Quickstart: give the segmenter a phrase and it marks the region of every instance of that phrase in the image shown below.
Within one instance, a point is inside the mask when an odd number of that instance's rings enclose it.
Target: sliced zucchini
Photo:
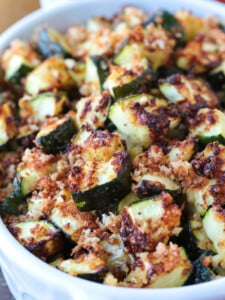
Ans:
[[[225,82],[225,61],[222,61],[218,66],[211,71],[207,77],[207,78],[212,86],[215,88],[213,89],[219,89],[224,86]]]
[[[47,117],[51,117],[59,115],[63,111],[64,107],[68,102],[68,100],[65,94],[63,93],[53,93],[47,92],[49,93],[44,93],[34,97],[30,97],[26,96],[20,99],[19,104],[20,112],[20,116],[24,119],[30,118],[35,122],[41,122],[45,121]]]
[[[73,195],[74,200],[80,209],[85,210],[89,210],[105,208],[117,204],[118,201],[130,191],[130,158],[124,147],[123,141],[119,135],[115,133],[111,133],[107,131],[87,130],[86,128],[82,128],[79,134],[72,141],[73,145],[70,146],[69,159],[71,167],[68,178],[70,189]]]
[[[35,33],[34,37],[34,41],[40,54],[41,54],[43,58],[48,58],[52,56],[67,57],[71,57],[70,48],[66,40],[63,35],[58,32],[54,29],[46,26],[40,26]]]
[[[171,145],[168,153],[167,156],[170,162],[171,161],[176,161],[178,160],[189,161],[195,152],[196,145],[196,141],[195,139],[191,137],[192,138],[188,138],[181,141],[177,141]]]
[[[139,67],[144,69],[145,70],[149,67],[149,63],[147,58],[145,57],[142,44],[134,43],[129,42],[129,43],[125,45],[113,59],[113,63],[122,67],[124,67],[129,70],[132,70],[138,66]]]
[[[209,26],[207,32],[201,34],[201,39],[198,35],[194,40],[189,41],[185,47],[176,53],[176,65],[180,68],[187,71],[190,70],[192,74],[201,74],[206,72],[210,72],[211,69],[221,62],[222,55],[223,51],[223,45],[225,37],[225,33],[221,30],[217,28],[213,28]]]
[[[11,106],[9,103],[2,103],[4,104],[0,104],[0,146],[1,146],[5,144],[12,138],[16,135],[17,131],[16,124],[16,118],[13,113]]]
[[[170,102],[178,104],[182,109],[185,113],[191,110],[196,111],[202,107],[207,107],[212,108],[218,105],[218,100],[216,96],[206,83],[202,80],[198,79],[190,79],[180,74],[175,74],[170,76],[166,79],[160,81],[159,88],[162,93]]]
[[[27,76],[25,84],[25,89],[28,94],[35,95],[41,93],[45,91],[51,91],[60,89],[65,90],[71,88],[76,85],[72,78],[64,60],[59,57],[54,56],[47,59],[43,62],[37,67]]]
[[[149,90],[149,88],[155,84],[155,76],[151,69],[147,69],[146,71],[142,69],[141,72],[134,72],[132,69],[132,72],[127,72],[125,68],[117,66],[113,66],[112,68],[111,66],[111,71],[104,84],[104,88],[109,90],[112,97],[116,100],[126,97],[126,96],[135,95],[141,92]]]
[[[88,226],[88,219],[84,214],[80,212],[73,200],[71,199],[72,200],[64,201],[57,201],[54,206],[49,216],[49,220],[58,228],[66,234],[73,242],[77,242],[83,229]],[[89,218],[90,221],[92,219],[90,218]]]
[[[216,251],[223,259],[223,264],[224,262],[225,246],[225,215],[224,208],[221,207],[223,206],[218,205],[214,205],[208,210],[203,219],[203,227],[207,236],[213,243],[214,247]]]
[[[212,180],[205,179],[207,178],[202,178],[202,180],[197,182],[190,185],[186,191],[186,195],[188,204],[189,204],[189,209],[194,212],[198,212],[202,217],[205,214],[209,206],[210,206],[214,203],[215,199],[215,197],[213,191],[213,187],[215,183],[215,180],[211,179]]]
[[[16,216],[21,214],[25,211],[26,205],[25,197],[23,196],[21,191],[21,187],[18,181],[16,179],[14,184],[15,188],[9,197],[0,202],[0,212],[3,214],[16,215]]]
[[[91,96],[83,98],[80,99],[76,104],[76,119],[77,127],[79,128],[83,125],[87,124],[91,125],[95,129],[99,128],[103,128],[107,119],[110,105],[111,105],[112,100],[110,96],[107,92],[105,92],[100,95]]]
[[[122,213],[122,220],[121,235],[126,246],[134,252],[147,251],[153,251],[155,248],[158,242],[162,242],[167,243],[170,237],[174,235],[176,231],[180,224],[181,210],[177,205],[173,203],[173,199],[171,195],[163,191],[160,195],[154,197],[141,200],[131,203],[129,207],[124,206]]]
[[[1,60],[2,67],[5,72],[5,79],[10,81],[14,83],[19,83],[21,79],[27,75],[33,69],[40,63],[40,59],[38,55],[34,50],[30,44],[26,44],[26,43],[19,40],[13,40],[10,45],[10,47],[6,49],[3,53]]]
[[[69,65],[69,72],[75,83],[77,87],[78,87],[82,86],[85,82],[86,72],[86,63],[81,61],[80,62],[76,62],[73,60],[69,59],[65,60],[65,61],[68,67],[68,63]],[[70,66],[71,63],[72,66]]]
[[[185,10],[178,10],[174,15],[175,17],[181,25],[184,31],[186,41],[187,40],[188,41],[192,40],[200,33],[204,33],[206,30],[206,25],[203,18],[201,18],[193,14],[189,11]]]
[[[161,155],[161,159],[159,158],[160,154],[157,150],[159,150],[151,147],[146,151],[142,152],[136,156],[132,162],[133,164],[133,171],[132,175],[133,183],[132,190],[141,197],[146,196],[152,196],[158,194],[163,190],[172,193],[175,197],[175,195],[180,193],[180,188],[179,184],[175,182],[175,180],[171,178],[172,176],[171,170],[167,167],[166,169],[161,167],[166,164],[166,160]],[[156,161],[158,162],[156,166]]]
[[[138,95],[125,98],[118,101],[111,106],[109,114],[109,119],[115,124],[118,129],[123,135],[131,140],[133,144],[142,146],[147,148],[155,138],[166,135],[169,131],[171,129],[175,127],[180,123],[181,119],[175,107],[170,106],[167,102],[163,99],[156,98],[151,95],[145,94],[140,94]]]
[[[154,23],[155,25],[162,26],[165,30],[169,31],[176,40],[177,40],[178,46],[182,46],[185,42],[185,35],[183,27],[173,14],[165,10],[160,10],[150,16],[150,18],[146,20],[143,24],[144,27],[147,27],[149,24]]]
[[[144,28],[143,34],[144,51],[146,58],[150,61],[153,71],[157,71],[160,67],[165,66],[169,64],[174,51],[174,49],[176,42],[174,38],[161,26],[157,26],[152,23],[152,24]]]
[[[195,171],[198,175],[203,176],[210,179],[217,179],[217,183],[219,183],[218,179],[220,178],[220,180],[221,184],[223,180],[223,176],[225,169],[225,146],[222,145],[217,142],[212,142],[214,143],[209,143],[202,152],[199,152],[191,162],[192,165]],[[217,193],[215,190],[215,195],[217,194],[218,195],[219,190],[217,190]]]
[[[156,251],[150,254],[146,252],[138,254],[138,263],[132,271],[127,276],[124,281],[128,283],[136,285],[141,287],[156,288],[166,288],[171,287],[182,286],[186,281],[190,275],[192,270],[192,266],[183,247],[179,247],[175,244],[170,243],[169,247],[163,244],[162,242],[157,245]]]
[[[90,56],[86,58],[86,69],[85,82],[87,90],[87,95],[94,94],[100,94],[102,90],[102,86],[107,76],[108,72],[108,65],[107,61],[104,57],[100,56]]]
[[[69,259],[65,260],[58,264],[58,268],[63,271],[73,276],[77,276],[86,279],[98,282],[102,282],[103,279],[107,269],[106,264],[103,258],[101,258],[95,254],[94,253],[90,253],[88,254],[83,254],[78,257],[74,259]]]
[[[21,186],[21,191],[23,196],[27,196],[30,192],[34,190],[34,187],[38,180],[44,176],[48,175],[55,172],[56,170],[56,164],[57,158],[52,155],[48,155],[43,153],[37,149],[33,148],[34,149],[26,149],[23,156],[22,161],[18,166],[17,169],[17,178]]]
[[[198,137],[200,143],[204,145],[206,145],[211,142],[215,141],[219,141],[220,143],[225,144],[225,114],[221,111],[217,109],[203,108],[197,112],[197,113],[195,117],[194,124],[191,125],[190,130],[191,134],[197,137]]]
[[[65,148],[67,144],[75,133],[76,132],[76,128],[74,122],[72,118],[66,116],[66,117],[59,119],[54,118],[47,120],[41,128],[41,129],[38,133],[35,140],[36,141],[36,145],[42,149],[45,153],[53,153],[53,154],[57,153],[61,151]]]
[[[131,192],[128,194],[119,202],[118,207],[118,213],[121,213],[124,207],[127,206],[133,202],[134,202],[140,199],[135,193]]]
[[[44,259],[48,259],[58,253],[62,250],[62,237],[59,230],[54,227],[53,225],[48,222],[43,220],[44,221],[28,221],[17,223],[12,223],[7,227],[13,235],[21,244],[35,255],[40,258]]]

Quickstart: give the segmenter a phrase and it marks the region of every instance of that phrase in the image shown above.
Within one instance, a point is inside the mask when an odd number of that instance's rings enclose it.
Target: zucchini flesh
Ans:
[[[179,286],[183,285],[190,275],[192,270],[192,266],[190,262],[187,257],[185,250],[183,248],[171,243],[169,246],[159,243],[156,249],[156,251],[150,254],[146,253],[146,252],[138,254],[139,260],[139,265],[134,268],[127,276],[124,281],[138,287],[158,288]],[[168,266],[167,267],[168,261],[173,261],[173,263]],[[156,269],[159,265],[161,266],[160,271]],[[150,270],[153,270],[152,274]]]
[[[220,205],[216,205],[209,208],[209,209],[205,215],[202,222],[203,222],[203,227],[207,236],[213,243],[215,249],[218,254],[221,255],[223,261],[223,265],[225,263],[224,259],[225,247],[225,225],[224,210]]]
[[[114,58],[113,61],[114,64],[124,67],[127,69],[132,70],[134,67],[139,66],[139,67],[144,69],[145,70],[149,67],[149,63],[147,59],[144,55],[143,46],[139,44],[135,43],[129,43],[124,46]]]
[[[72,88],[75,84],[74,80],[72,78],[64,60],[60,57],[52,56],[44,61],[29,74],[26,79],[25,85],[25,89],[27,93],[32,95],[36,95],[42,92],[56,90],[60,89],[65,90]]]
[[[105,58],[100,56],[89,56],[86,60],[86,69],[85,82],[88,88],[88,93],[91,94],[97,94],[101,93],[102,89],[102,86],[107,76],[108,72],[108,66],[107,62]]]
[[[71,167],[68,178],[71,191],[73,195],[73,199],[81,210],[89,210],[105,208],[117,204],[118,201],[130,191],[130,170],[131,166],[130,162],[130,158],[125,148],[124,142],[118,134],[105,131],[94,130],[83,127],[72,141],[72,145],[68,155]],[[101,142],[104,138],[104,143]]]
[[[48,259],[56,254],[62,250],[62,238],[60,232],[51,224],[46,221],[28,221],[24,222],[16,223],[11,223],[8,227],[10,231],[14,236],[21,244],[35,255],[41,258]]]
[[[36,137],[36,144],[46,153],[57,153],[63,150],[74,134],[75,134],[76,130],[74,122],[72,118],[64,117],[66,118],[58,119],[52,119],[47,122],[41,129],[38,133]]]
[[[82,255],[75,259],[69,259],[65,260],[58,264],[58,268],[63,271],[70,274],[70,275],[88,279],[94,281],[100,282],[102,281],[107,269],[106,268],[105,261],[101,258],[94,254],[90,253],[85,255]]]
[[[173,199],[170,194],[163,192],[160,195],[150,198],[143,199],[132,203],[127,207],[123,208],[122,216],[122,220],[121,235],[123,239],[126,246],[134,252],[143,251],[153,251],[159,241],[167,243],[170,237],[174,235],[174,229],[179,226],[180,222],[181,211],[177,205],[173,203]],[[164,203],[167,202],[167,206],[165,209]]]
[[[123,135],[131,140],[134,145],[140,145],[146,148],[151,144],[152,140],[157,136],[157,137],[165,135],[169,132],[170,128],[174,128],[178,125],[180,121],[180,117],[175,108],[169,107],[165,100],[163,99],[156,98],[151,95],[145,94],[140,94],[140,95],[128,97],[120,100],[112,105],[110,109],[109,115],[109,119],[115,124],[118,129]],[[174,113],[171,117],[163,113],[164,110],[170,109],[174,111]]]
[[[64,106],[67,104],[68,100],[65,94],[61,93],[52,93],[48,92],[48,93],[39,94],[38,96],[34,97],[27,98],[27,97],[22,98],[19,102],[20,112],[20,116],[25,119],[29,117],[33,119],[34,122],[41,122],[45,121],[47,117],[55,116],[60,114],[63,110]]]
[[[44,176],[48,175],[55,172],[56,170],[56,160],[57,159],[52,156],[44,154],[38,151],[32,150],[27,149],[24,154],[23,161],[18,165],[17,170],[17,178],[21,186],[21,192],[23,196],[29,195],[28,194],[32,191],[33,191],[35,183],[41,178]],[[41,164],[41,169],[40,167]]]
[[[0,146],[4,145],[5,144],[12,138],[15,136],[17,131],[15,121],[16,120],[13,114],[12,108],[11,107],[9,103],[2,103],[4,104],[0,104]]]
[[[200,144],[201,142],[204,146],[205,145],[216,140],[223,144],[225,144],[225,116],[223,112],[217,109],[201,108],[196,115],[195,122],[190,128],[190,131],[193,135],[198,137]]]
[[[77,127],[79,128],[83,125],[88,124],[92,127],[97,129],[98,128],[104,128],[104,126],[108,116],[108,113],[112,100],[110,96],[107,92],[102,93],[104,94],[82,98],[76,103],[76,119]]]

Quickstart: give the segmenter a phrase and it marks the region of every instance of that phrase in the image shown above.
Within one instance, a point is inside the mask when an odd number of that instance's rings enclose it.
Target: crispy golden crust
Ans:
[[[167,242],[170,236],[174,235],[174,229],[180,225],[181,209],[177,205],[173,203],[173,198],[167,193],[163,192],[161,195],[162,199],[163,211],[162,217],[156,220],[149,219],[144,222],[144,232],[142,228],[142,224],[138,224],[138,222],[134,222],[131,218],[126,206],[122,212],[122,224],[120,233],[124,241],[126,246],[133,252],[149,251],[153,251],[159,241],[163,242]]]

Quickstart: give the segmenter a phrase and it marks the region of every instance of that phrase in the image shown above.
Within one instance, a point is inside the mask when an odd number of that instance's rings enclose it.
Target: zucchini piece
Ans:
[[[34,50],[31,45],[19,40],[13,40],[10,45],[10,47],[6,49],[3,53],[1,60],[2,67],[5,72],[5,79],[15,84],[19,83],[21,79],[27,75],[30,72],[41,62],[40,58],[36,52]]]
[[[145,94],[139,94],[139,95],[128,97],[120,100],[113,104],[110,109],[109,115],[109,119],[115,124],[118,129],[124,136],[129,138],[132,144],[136,145],[140,145],[147,149],[154,139],[167,134],[169,130],[174,128],[180,123],[181,119],[176,108],[171,106],[163,99],[156,98],[151,95]]]
[[[147,27],[149,24],[153,23],[158,26],[160,26],[171,33],[173,37],[177,40],[177,46],[181,47],[182,46],[184,45],[185,41],[185,35],[183,27],[173,14],[165,10],[160,10],[155,13],[148,19],[143,23],[143,27]]]
[[[122,213],[122,211],[124,207],[129,205],[134,202],[140,199],[137,195],[132,192],[131,192],[128,194],[119,202],[118,207],[118,213]]]
[[[216,251],[221,257],[223,260],[223,264],[224,262],[225,246],[225,212],[223,207],[219,205],[214,205],[210,208],[209,208],[203,219],[203,227],[205,232],[207,236],[213,243],[214,247]]]
[[[204,145],[206,145],[211,142],[216,141],[217,141],[222,144],[225,144],[225,114],[221,111],[217,109],[203,108],[197,112],[197,113],[193,124],[191,124],[190,131],[192,135],[198,137],[199,142]]]
[[[107,269],[104,259],[100,257],[93,253],[88,253],[90,254],[83,254],[78,257],[74,259],[69,259],[65,260],[60,263],[59,263],[57,267],[61,270],[73,276],[77,276],[86,279],[93,281],[100,282],[102,282],[103,279]]]
[[[60,90],[58,89],[66,90],[71,88],[76,85],[68,69],[64,60],[60,57],[52,56],[44,61],[29,74],[26,79],[25,85],[25,89],[28,94],[35,95],[47,91]]]
[[[72,199],[72,195],[69,200],[65,201],[60,200],[56,202],[49,216],[49,220],[58,228],[68,237],[74,242],[78,242],[78,240],[83,229],[91,227],[91,223],[93,220],[92,214],[88,213],[81,213]],[[93,226],[94,222],[93,222],[92,226]]]
[[[62,250],[62,237],[59,230],[57,229],[51,224],[46,221],[27,221],[25,222],[15,223],[11,223],[8,228],[15,238],[26,248],[35,255],[40,258],[44,259],[48,259],[58,253]]]
[[[110,106],[112,102],[112,100],[108,92],[105,91],[100,95],[91,96],[83,98],[82,98],[77,102],[75,107],[76,111],[76,123],[78,128],[79,128],[83,125],[88,124],[92,127],[96,129],[99,128],[103,128],[107,119]]]
[[[111,133],[107,131],[93,130],[85,128],[82,128],[80,132],[72,141],[68,155],[71,167],[68,178],[70,189],[73,195],[74,200],[79,208],[83,210],[89,210],[105,208],[115,204],[130,191],[130,158],[125,148],[124,143],[119,134]]]
[[[205,179],[207,178],[202,178],[201,181],[192,184],[187,188],[186,193],[187,200],[189,207],[189,209],[193,211],[193,212],[197,212],[202,216],[204,216],[209,206],[210,206],[214,203],[215,199],[215,194],[213,191],[213,187],[215,187],[215,185],[216,181],[212,179],[211,180]]]
[[[17,132],[16,123],[16,118],[13,113],[11,106],[9,103],[2,103],[4,104],[0,104],[0,146],[5,145],[9,140],[15,136]]]
[[[100,56],[90,56],[86,58],[86,66],[85,83],[87,87],[87,94],[100,94],[102,90],[102,86],[108,74],[108,65],[107,61],[104,57]]]
[[[170,243],[169,247],[163,244],[162,242],[157,245],[156,251],[150,254],[146,252],[138,254],[138,263],[125,279],[124,281],[131,284],[137,285],[137,287],[158,288],[164,288],[182,286],[186,281],[190,275],[192,271],[192,266],[187,256],[185,249],[175,244]]]
[[[199,152],[191,162],[192,165],[195,171],[199,176],[203,176],[210,179],[217,179],[217,183],[219,183],[218,178],[219,180],[219,177],[222,184],[225,167],[225,146],[222,145],[217,142],[212,142],[214,143],[209,143],[202,152]],[[219,192],[219,190],[218,189],[217,194],[218,196]]]
[[[67,65],[69,64],[73,65],[71,69],[71,67],[69,67],[69,72],[75,83],[77,87],[78,87],[82,86],[85,82],[86,72],[86,63],[81,61],[80,62],[76,62],[73,60],[69,59],[65,60],[65,61]]]
[[[138,94],[141,92],[150,90],[149,89],[149,88],[155,85],[155,76],[150,69],[148,69],[141,74],[139,75],[132,75],[133,79],[124,84],[113,87],[111,93],[115,100],[118,100],[125,97]]]
[[[185,40],[189,41],[192,40],[197,37],[199,33],[205,33],[207,29],[206,24],[204,19],[197,16],[193,14],[189,11],[185,10],[178,10],[174,15],[174,16],[178,21],[181,25],[184,31],[185,39]]]
[[[36,141],[36,145],[41,148],[44,152],[48,154],[50,153],[54,154],[64,150],[67,144],[75,133],[76,131],[75,125],[73,119],[69,117],[66,116],[65,118],[59,119],[54,118],[47,120],[38,133],[35,140]]]
[[[22,214],[25,211],[26,205],[25,197],[22,194],[21,187],[17,179],[16,178],[14,184],[15,188],[14,190],[9,197],[0,202],[0,210],[3,215],[13,215],[17,216]]]
[[[85,210],[106,209],[115,204],[125,195],[130,191],[130,161],[128,153],[125,150],[124,152],[116,153],[108,162],[86,161],[85,165],[81,168],[76,165],[72,167],[68,178],[74,201],[75,201],[80,210]],[[90,173],[92,173],[92,178],[89,178]]]
[[[65,94],[63,93],[53,93],[47,92],[49,93],[44,93],[36,96],[34,97],[30,97],[26,96],[20,99],[19,102],[20,114],[21,118],[25,119],[30,118],[35,122],[43,122],[45,121],[47,117],[51,117],[59,115],[63,111],[64,107],[68,102],[68,100]]]
[[[145,57],[142,44],[134,43],[129,42],[129,43],[124,46],[116,55],[113,60],[113,63],[117,65],[125,68],[128,70],[132,70],[136,68],[137,67],[143,68],[143,70],[144,70],[148,69],[149,65],[148,59]]]
[[[133,166],[133,170],[132,177],[133,183],[132,190],[141,197],[152,196],[158,194],[163,190],[169,192],[174,196],[180,193],[180,188],[179,184],[175,182],[175,180],[171,178],[172,174],[171,170],[167,166],[165,170],[165,166],[167,163],[166,158],[162,152],[160,153],[159,149],[154,146],[143,152],[142,152],[135,157],[132,162]],[[161,167],[164,166],[164,168]]]
[[[221,63],[208,74],[207,78],[210,83],[213,87],[215,89],[219,89],[223,87],[225,83],[225,61],[222,61]]]
[[[161,242],[167,243],[170,237],[174,235],[180,224],[181,210],[177,205],[173,203],[173,199],[171,195],[163,191],[160,195],[144,199],[131,203],[128,207],[124,206],[122,213],[122,224],[120,233],[126,246],[134,252],[134,253],[142,251],[153,251],[158,243]]]
[[[21,191],[23,196],[29,195],[28,194],[32,191],[33,191],[35,185],[39,179],[56,171],[56,164],[57,158],[52,155],[48,155],[43,153],[37,149],[33,148],[34,149],[26,149],[22,158],[22,162],[18,165],[17,170],[17,178],[21,186]]]
[[[163,95],[171,102],[179,105],[183,112],[186,113],[192,111],[196,111],[202,107],[207,107],[212,108],[218,105],[218,100],[216,96],[213,92],[209,87],[205,81],[198,79],[190,79],[183,75],[179,74],[175,74],[170,76],[164,80],[161,80],[159,84],[159,88]]]
[[[34,41],[36,45],[39,52],[43,58],[48,58],[52,56],[57,56],[66,58],[71,57],[71,53],[69,45],[63,35],[58,32],[54,29],[46,26],[42,26],[36,30],[34,37]]]
[[[177,141],[171,145],[168,153],[167,156],[170,162],[171,161],[175,161],[180,160],[185,161],[189,161],[195,152],[196,148],[196,141],[194,138],[190,137],[190,138],[185,139],[182,141]]]

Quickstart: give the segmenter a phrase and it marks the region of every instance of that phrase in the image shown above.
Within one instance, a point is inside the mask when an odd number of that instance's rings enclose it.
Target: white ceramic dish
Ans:
[[[147,300],[159,298],[161,300],[169,299],[178,300],[225,300],[225,278],[199,285],[166,289],[133,289],[113,287],[95,283],[66,275],[62,272],[51,267],[34,256],[22,247],[10,234],[0,219],[0,262],[4,275],[13,294],[16,300],[85,300],[89,299],[108,300]],[[2,34],[0,38],[0,49],[6,47],[11,40],[16,37],[27,39],[39,23],[47,23],[59,30],[63,30],[70,25],[76,22],[81,22],[94,15],[104,15],[109,16],[118,11],[121,6],[127,4],[137,5],[145,10],[150,11],[160,8],[164,8],[172,11],[181,8],[188,9],[199,15],[216,15],[225,19],[225,5],[203,0],[184,0],[180,1],[162,0],[154,1],[138,0],[109,0],[105,1],[97,0],[83,0],[79,1],[69,2],[63,5],[58,5],[45,10],[39,10],[21,20],[14,25]]]

